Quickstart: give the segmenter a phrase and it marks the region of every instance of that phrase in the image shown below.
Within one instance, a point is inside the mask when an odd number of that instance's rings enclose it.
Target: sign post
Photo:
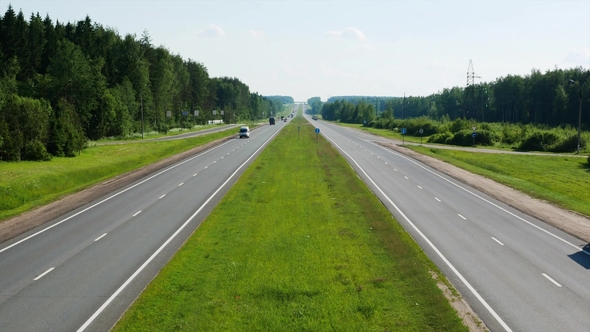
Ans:
[[[402,145],[404,145],[405,141],[406,128],[402,128],[401,130],[402,136]]]
[[[477,135],[476,132],[476,126],[473,126],[472,128],[473,132],[472,134],[473,142],[473,146],[475,146],[475,139]]]
[[[421,136],[421,141],[420,145],[422,145],[423,130],[421,127],[419,130],[419,132]]]
[[[300,138],[300,126],[298,126],[298,141]]]
[[[318,143],[318,136],[320,132],[320,129],[319,128],[315,128],[316,138],[316,143]]]

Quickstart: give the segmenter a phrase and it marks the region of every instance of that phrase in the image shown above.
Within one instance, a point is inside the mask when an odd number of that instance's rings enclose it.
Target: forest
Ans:
[[[482,122],[502,122],[527,124],[531,123],[554,127],[568,124],[574,126],[578,125],[579,106],[580,98],[582,102],[582,124],[587,128],[590,121],[590,70],[579,67],[570,69],[557,69],[549,70],[544,73],[536,69],[531,70],[530,74],[525,76],[511,75],[499,78],[492,82],[485,82],[464,88],[460,87],[446,88],[429,96],[387,97],[355,96],[336,96],[328,99],[325,110],[327,119],[361,124],[363,120],[370,121],[377,117],[402,119],[426,116],[433,119],[448,117],[451,121],[459,118]],[[345,108],[344,113],[332,111],[330,105],[337,102],[372,105],[374,113],[367,118],[354,118]],[[321,104],[313,105],[321,101],[319,97],[309,98],[308,103],[317,114],[322,113]]]
[[[312,114],[319,114],[327,120],[361,124],[369,127],[394,130],[407,129],[407,135],[428,136],[428,142],[458,145],[496,145],[525,150],[560,152],[570,152],[584,150],[590,142],[590,70],[579,67],[571,69],[553,69],[543,73],[535,69],[525,77],[509,75],[488,83],[475,84],[465,88],[455,87],[427,96],[389,97],[354,96],[333,96],[324,104],[318,96],[308,99]],[[578,124],[582,132],[578,136]],[[475,136],[473,128],[477,128]]]
[[[123,37],[114,29],[106,28],[87,17],[83,20],[72,23],[53,22],[48,15],[44,18],[32,13],[27,21],[21,10],[17,14],[10,5],[5,14],[0,17],[0,161],[48,160],[55,156],[74,156],[84,148],[88,141],[109,137],[125,138],[144,131],[157,131],[163,133],[174,127],[189,127],[196,123],[201,124],[211,119],[223,119],[227,124],[262,119],[282,111],[284,102],[293,98],[281,96],[265,97],[250,90],[249,86],[237,78],[225,77],[210,77],[204,64],[172,53],[163,46],[153,46],[149,33],[145,30],[140,38],[129,33]]]

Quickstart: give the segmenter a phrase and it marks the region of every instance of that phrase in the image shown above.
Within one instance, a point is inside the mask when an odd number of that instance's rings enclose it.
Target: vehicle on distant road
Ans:
[[[250,133],[249,128],[248,126],[242,126],[241,128],[240,126],[239,137],[240,138],[244,138],[242,137],[249,138]]]
[[[269,121],[269,125],[275,125],[275,119],[274,117],[270,117]]]
[[[317,116],[312,116],[313,121],[314,120],[318,120]]]

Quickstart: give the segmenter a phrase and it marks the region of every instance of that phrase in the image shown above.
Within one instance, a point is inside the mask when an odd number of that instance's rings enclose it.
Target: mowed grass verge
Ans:
[[[113,331],[467,331],[430,274],[438,270],[345,161],[322,137],[316,145],[313,127],[298,117],[293,119],[253,163],[207,218],[130,308],[115,327]],[[297,139],[297,126],[301,126],[301,139]]]
[[[457,150],[439,149],[415,146],[407,146],[413,150],[434,157],[471,172],[484,176],[518,190],[533,197],[545,200],[559,206],[585,215],[590,217],[590,168],[585,158],[561,156],[548,156],[480,153]]]
[[[81,154],[72,158],[55,158],[47,162],[32,162],[28,161],[0,163],[0,221],[27,211],[31,209],[54,201],[62,197],[118,175],[131,171],[190,149],[237,133],[238,128],[233,128],[224,131],[181,140],[145,142],[120,145],[104,145],[91,147],[83,150]]]

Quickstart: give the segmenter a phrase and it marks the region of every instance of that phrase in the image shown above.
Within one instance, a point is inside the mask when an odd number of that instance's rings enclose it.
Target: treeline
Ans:
[[[292,97],[288,96],[281,96],[275,95],[273,96],[264,96],[265,98],[273,100],[276,99],[280,100],[282,103],[283,104],[294,104],[294,100]]]
[[[531,123],[553,127],[568,124],[576,127],[578,122],[580,90],[582,101],[582,122],[586,129],[590,121],[590,70],[579,67],[571,69],[555,69],[542,73],[538,70],[532,70],[530,74],[523,77],[516,75],[509,75],[490,82],[483,83],[464,88],[458,87],[446,88],[442,91],[428,96],[390,97],[365,97],[361,96],[331,97],[325,105],[327,114],[333,120],[360,123],[374,120],[350,116],[349,107],[336,106],[336,111],[332,112],[333,106],[337,101],[355,104],[362,103],[373,105],[375,112],[374,117],[381,116],[385,112],[386,117],[390,115],[397,119],[427,116],[433,119],[440,119],[446,115],[451,121],[460,118],[485,122],[503,122],[527,124]],[[345,109],[345,113],[338,112]]]
[[[252,92],[247,85],[235,77],[210,78],[205,65],[190,59],[186,60],[161,46],[154,46],[146,30],[139,39],[134,35],[120,36],[117,31],[92,22],[90,18],[74,23],[64,24],[33,13],[27,21],[21,10],[17,15],[10,5],[4,16],[0,16],[0,157],[2,161],[22,160],[46,160],[54,156],[73,156],[83,148],[87,141],[108,137],[126,137],[144,130],[166,132],[169,128],[192,126],[193,122],[204,123],[210,119],[223,119],[227,122],[249,121],[270,116],[282,110],[283,99],[267,98]],[[214,110],[225,110],[222,115]]]

